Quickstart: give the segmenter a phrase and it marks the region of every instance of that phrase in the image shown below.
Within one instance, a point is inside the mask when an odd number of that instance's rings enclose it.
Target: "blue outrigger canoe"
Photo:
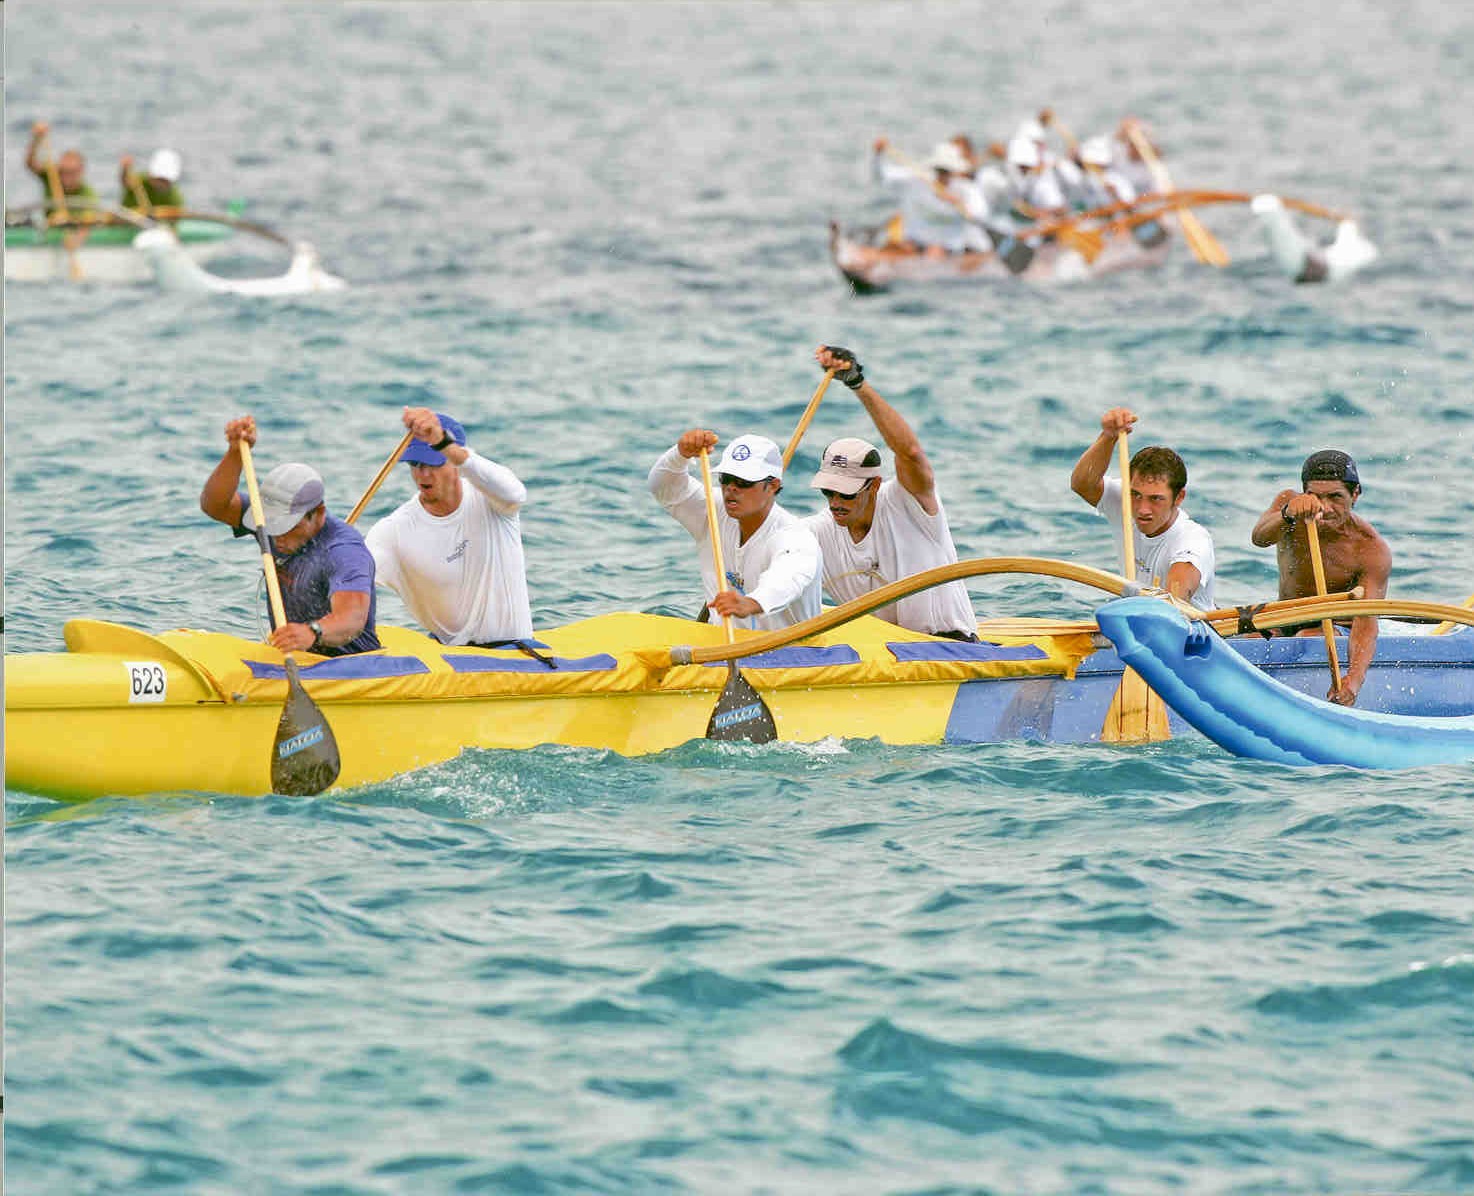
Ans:
[[[1095,612],[1101,631],[1115,646],[1114,656],[1139,673],[1170,708],[1179,724],[1189,725],[1235,755],[1292,765],[1337,764],[1369,769],[1390,769],[1474,761],[1474,629],[1441,636],[1379,635],[1376,656],[1353,709],[1324,701],[1329,676],[1324,640],[1308,637],[1265,640],[1225,639],[1201,622],[1190,621],[1169,605],[1153,598],[1129,597],[1106,603]],[[1337,652],[1346,660],[1347,640],[1341,636]]]

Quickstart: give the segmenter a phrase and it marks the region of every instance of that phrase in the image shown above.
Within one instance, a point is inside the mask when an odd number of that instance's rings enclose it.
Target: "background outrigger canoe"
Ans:
[[[75,280],[116,284],[146,283],[154,280],[153,268],[131,245],[137,235],[154,222],[138,214],[123,214],[119,209],[76,210],[74,220],[63,223],[48,222],[43,204],[5,210],[5,280],[16,282],[41,282]],[[193,214],[169,222],[180,244],[192,260],[203,263],[231,251],[244,223],[233,212],[227,215]],[[68,240],[85,230],[86,234],[75,247],[68,247]]]
[[[1041,242],[1021,269],[1012,269],[998,252],[967,252],[935,256],[885,244],[885,229],[845,229],[832,221],[830,231],[830,255],[837,268],[858,292],[880,291],[896,283],[925,283],[1017,278],[1033,283],[1063,283],[1078,282],[1126,270],[1161,267],[1170,252],[1171,238],[1165,235],[1150,244],[1143,244],[1132,231],[1117,232],[1104,237],[1100,251],[1092,262],[1074,249],[1052,241]]]

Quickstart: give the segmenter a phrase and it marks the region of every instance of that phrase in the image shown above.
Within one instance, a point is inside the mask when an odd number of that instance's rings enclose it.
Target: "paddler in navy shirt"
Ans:
[[[293,463],[276,466],[259,484],[265,527],[272,543],[287,622],[272,631],[267,641],[282,651],[310,651],[325,655],[344,655],[380,648],[375,629],[375,564],[360,532],[326,511],[322,478],[308,465]],[[230,420],[224,427],[228,448],[202,489],[199,506],[206,515],[231,527],[237,537],[254,534],[248,493],[239,490],[242,467],[239,441],[256,445],[256,426],[251,415]]]

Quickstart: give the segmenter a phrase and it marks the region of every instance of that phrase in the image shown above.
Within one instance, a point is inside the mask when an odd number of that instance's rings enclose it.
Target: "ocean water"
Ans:
[[[1111,566],[1106,528],[1068,489],[1068,471],[1108,406],[1139,412],[1138,441],[1174,444],[1190,465],[1190,508],[1217,536],[1222,601],[1270,597],[1274,560],[1247,542],[1253,519],[1313,448],[1344,447],[1362,464],[1362,511],[1393,545],[1395,595],[1457,603],[1472,591],[1474,124],[1467,109],[1474,17],[1451,4],[1260,6],[1044,3],[1020,12],[973,4],[81,4],[13,0],[6,8],[6,202],[38,198],[20,165],[31,121],[45,117],[111,195],[117,153],[178,147],[192,204],[245,200],[247,216],[313,242],[348,292],[274,302],[162,295],[147,287],[7,286],[5,294],[5,650],[59,650],[70,617],[255,633],[258,562],[195,505],[231,414],[256,413],[261,464],[311,459],[346,511],[396,442],[404,403],[450,411],[531,490],[523,522],[536,624],[546,626],[618,608],[688,614],[698,585],[690,542],[644,492],[647,466],[687,426],[788,437],[817,381],[814,346],[847,344],[924,439],[963,555],[1036,554]],[[1467,767],[1382,774],[1264,767],[1186,737],[1140,750],[1030,743],[904,749],[855,740],[755,749],[698,743],[641,760],[570,749],[484,753],[334,798],[239,800],[192,793],[68,805],[6,792],[5,1179],[12,1193],[824,1193],[1456,1192],[1474,1189],[1474,806]],[[987,141],[1046,103],[1082,135],[1133,111],[1154,125],[1179,185],[1277,191],[1356,212],[1383,257],[1345,288],[1291,286],[1243,208],[1202,214],[1234,259],[1223,272],[1198,265],[1180,244],[1165,269],[1057,290],[988,283],[852,296],[826,257],[827,221],[874,222],[887,206],[863,181],[865,148],[882,132],[915,155],[959,129]],[[1087,617],[1093,596],[1063,582],[1003,578],[973,587],[980,612]],[[810,510],[806,478],[827,438],[869,431],[856,403],[834,387],[806,438],[786,499]],[[281,264],[248,248],[220,268],[243,273]],[[396,478],[368,518],[403,499]]]

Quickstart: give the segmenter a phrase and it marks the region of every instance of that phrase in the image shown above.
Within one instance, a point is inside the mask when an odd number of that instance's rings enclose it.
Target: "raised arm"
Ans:
[[[1086,448],[1073,469],[1070,480],[1071,489],[1093,508],[1098,505],[1104,493],[1104,478],[1121,431],[1129,431],[1137,421],[1137,416],[1127,408],[1112,408],[1101,417],[1101,431],[1091,445]],[[1122,478],[1122,486],[1129,488],[1130,478]]]
[[[928,515],[935,516],[940,508],[936,496],[935,475],[918,437],[906,419],[865,380],[860,364],[849,350],[834,346],[819,346],[814,356],[822,368],[836,370],[835,378],[850,388],[865,408],[875,427],[894,456],[897,480],[906,491],[914,497]]]
[[[242,466],[239,443],[243,439],[253,447],[256,442],[257,433],[253,417],[243,416],[229,421],[224,428],[228,448],[206,481],[200,495],[200,509],[211,518],[233,528],[241,523],[243,508],[239,488]]]
[[[49,125],[43,121],[37,121],[32,125],[31,136],[26,155],[25,164],[28,170],[35,174],[43,174],[46,168],[46,163],[39,160],[39,151],[49,132]]]

